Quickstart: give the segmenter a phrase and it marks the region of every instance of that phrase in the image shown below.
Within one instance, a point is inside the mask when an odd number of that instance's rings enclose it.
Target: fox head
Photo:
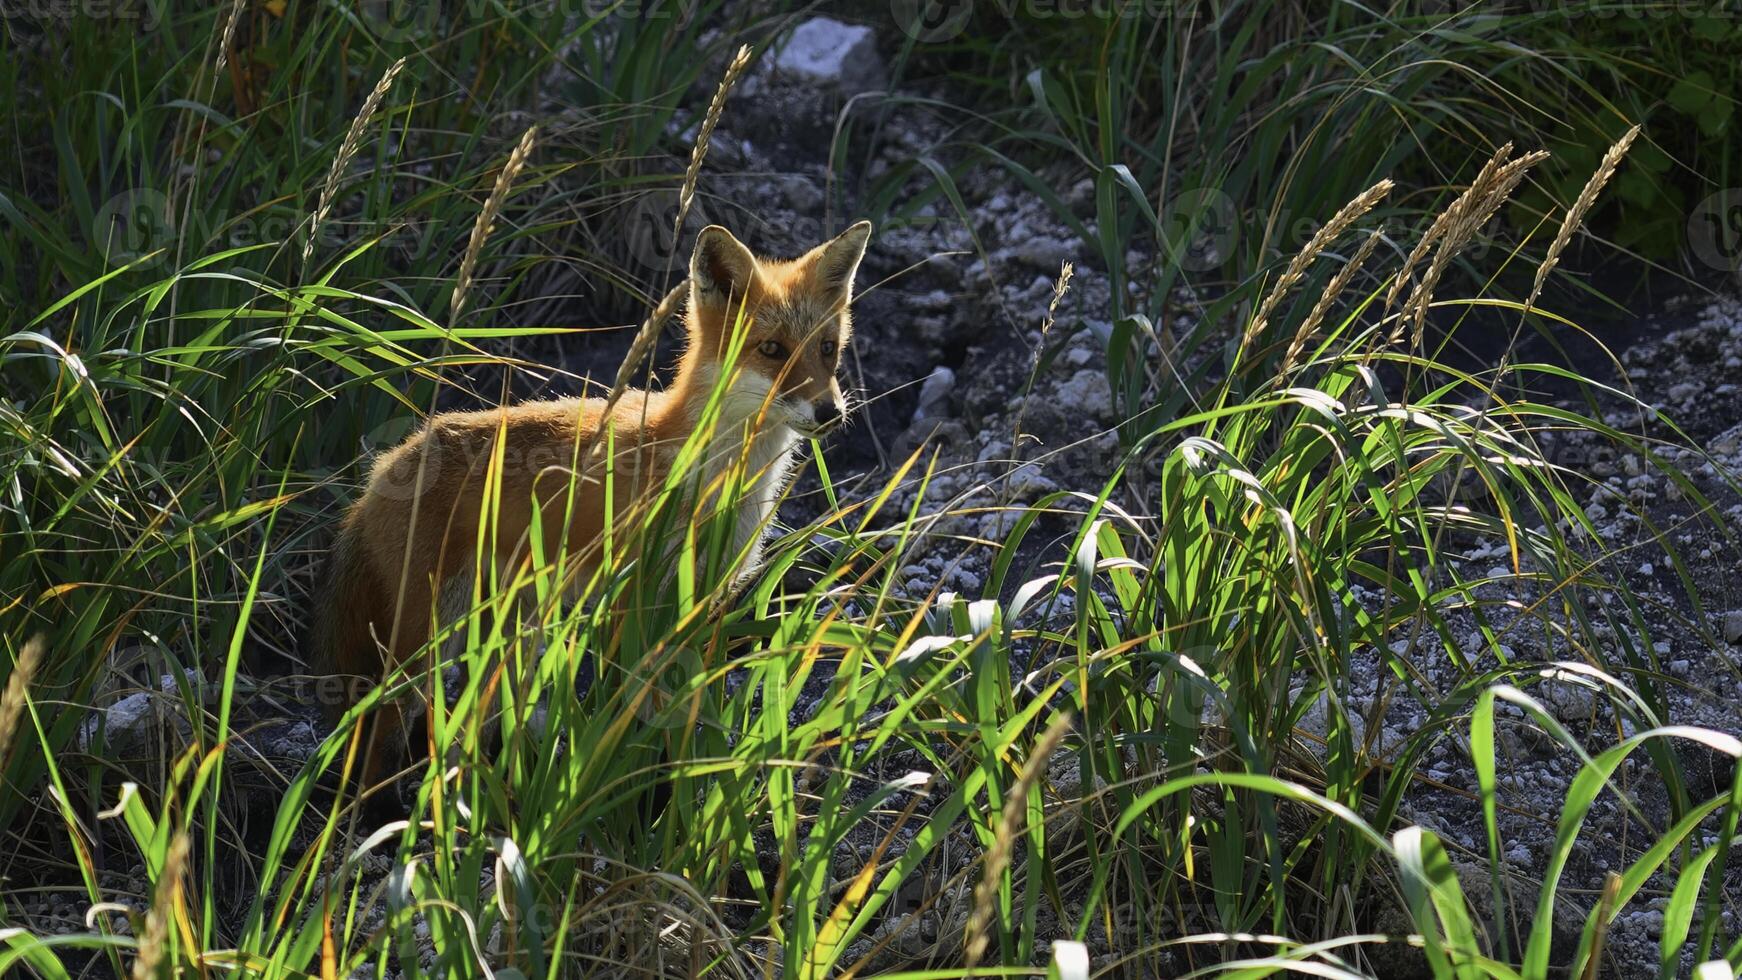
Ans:
[[[837,378],[839,362],[850,337],[854,277],[873,226],[864,220],[794,260],[760,259],[723,227],[712,225],[700,231],[690,262],[689,345],[684,357],[684,370],[695,372],[705,385],[715,380],[737,331],[743,332],[737,370],[726,393],[726,412],[731,417],[762,418],[764,424],[783,425],[806,437],[819,434],[843,418],[847,408]]]

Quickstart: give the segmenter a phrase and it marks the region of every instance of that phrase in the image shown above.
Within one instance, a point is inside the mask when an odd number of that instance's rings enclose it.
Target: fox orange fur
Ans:
[[[562,536],[584,579],[596,558],[606,518],[604,428],[612,429],[613,516],[635,505],[637,491],[660,486],[716,387],[735,330],[745,331],[734,374],[727,378],[703,467],[717,471],[747,455],[747,489],[738,506],[739,582],[755,574],[769,517],[785,487],[800,438],[820,434],[847,411],[835,373],[850,336],[853,280],[872,227],[862,221],[795,260],[758,259],[723,227],[711,226],[700,232],[691,258],[684,348],[672,386],[662,391],[628,390],[606,418],[604,398],[567,398],[434,416],[415,434],[374,461],[368,485],[343,518],[313,614],[310,660],[332,672],[378,680],[425,649],[433,620],[457,618],[441,597],[471,576],[479,541],[482,494],[494,459],[500,459],[498,516],[491,535],[498,567],[506,569],[525,558],[536,498],[548,548]],[[363,775],[372,782],[405,722],[397,705],[379,709]]]

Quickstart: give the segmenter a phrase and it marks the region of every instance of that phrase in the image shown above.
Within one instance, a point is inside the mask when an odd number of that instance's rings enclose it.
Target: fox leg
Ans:
[[[391,778],[406,764],[417,759],[429,740],[422,726],[408,725],[408,711],[402,702],[417,693],[406,693],[397,698],[383,700],[374,708],[364,750],[361,786],[366,791]],[[419,656],[429,637],[432,594],[425,576],[414,570],[408,574],[395,609],[390,613],[388,635],[379,638],[386,646],[376,646],[382,654],[377,678],[380,683],[390,683],[398,667],[410,663]],[[419,711],[416,718],[427,723],[427,711]]]

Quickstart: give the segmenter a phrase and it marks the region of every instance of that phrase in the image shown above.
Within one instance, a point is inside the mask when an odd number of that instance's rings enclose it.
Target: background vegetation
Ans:
[[[1477,370],[1448,356],[1447,326],[1472,310],[1501,310],[1511,335],[1567,323],[1541,311],[1578,295],[1551,267],[1627,257],[1633,275],[1697,271],[1683,235],[1690,207],[1733,180],[1740,17],[1721,4],[1329,4],[1196,1],[1070,20],[980,5],[959,35],[923,42],[885,22],[898,96],[850,108],[834,157],[858,159],[890,105],[921,99],[961,122],[960,135],[880,177],[851,173],[855,210],[882,222],[935,202],[965,210],[958,182],[989,167],[1050,201],[1113,286],[1103,345],[1121,416],[1120,454],[1106,479],[1013,511],[981,595],[905,596],[896,575],[929,514],[889,507],[894,486],[929,478],[923,454],[877,477],[890,492],[830,499],[818,520],[783,532],[754,591],[723,603],[721,538],[674,486],[620,534],[619,560],[589,589],[645,611],[625,622],[605,602],[559,603],[560,553],[478,600],[479,612],[533,594],[538,616],[473,616],[447,672],[398,678],[401,688],[450,687],[434,736],[455,753],[424,768],[402,819],[379,827],[329,788],[354,770],[355,724],[342,725],[298,772],[239,747],[311,691],[295,658],[303,595],[365,451],[391,443],[436,402],[496,401],[562,331],[641,319],[669,282],[626,270],[623,209],[678,182],[699,112],[739,43],[761,51],[805,10],[718,3],[608,7],[499,3],[409,8],[272,2],[7,19],[0,91],[13,147],[0,178],[0,666],[0,825],[8,828],[0,965],[53,977],[79,972],[458,973],[817,976],[899,970],[1074,973],[1081,941],[1100,975],[1230,974],[1501,976],[1595,975],[1609,922],[1647,892],[1664,900],[1663,974],[1709,960],[1707,978],[1742,966],[1742,936],[1724,916],[1742,776],[1723,762],[1715,794],[1695,789],[1673,740],[1742,756],[1732,734],[1674,727],[1645,644],[1607,662],[1513,663],[1483,617],[1494,601],[1446,556],[1452,544],[1492,543],[1545,587],[1514,624],[1571,638],[1649,636],[1652,624],[1609,575],[1574,473],[1548,465],[1541,432],[1589,430],[1675,476],[1652,442],[1528,393],[1542,377],[1583,380],[1496,349]],[[1496,717],[1530,719],[1588,759],[1566,796],[1547,878],[1534,894],[1510,889],[1496,805]],[[1556,884],[1594,799],[1635,753],[1662,774],[1670,818],[1559,935]],[[1418,692],[1432,720],[1385,766],[1346,703],[1358,656],[1373,653],[1407,689],[1416,657],[1447,658],[1467,675],[1450,697]],[[1446,843],[1398,813],[1427,749],[1448,737],[1468,752],[1489,834],[1455,869]],[[89,707],[164,683],[177,712],[131,757],[115,754]],[[1612,738],[1581,745],[1529,693],[1555,672],[1584,679],[1614,715]],[[639,540],[678,536],[709,572],[673,583],[634,560]],[[83,927],[52,935],[21,912],[35,892],[74,895]],[[509,666],[499,751],[479,718],[480,692]],[[942,936],[932,962],[902,961],[905,930]],[[1095,221],[1073,215],[1061,188],[1092,179]],[[1046,573],[1024,579],[1016,553],[1048,546]],[[1457,614],[1483,622],[1478,650],[1447,623]],[[1049,547],[1035,528],[1062,520],[1070,533]]]

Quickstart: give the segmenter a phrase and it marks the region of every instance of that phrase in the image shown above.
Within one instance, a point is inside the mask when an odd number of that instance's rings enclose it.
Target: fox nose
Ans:
[[[816,403],[813,407],[817,427],[827,427],[838,421],[842,415],[842,411],[839,405],[832,400]]]

